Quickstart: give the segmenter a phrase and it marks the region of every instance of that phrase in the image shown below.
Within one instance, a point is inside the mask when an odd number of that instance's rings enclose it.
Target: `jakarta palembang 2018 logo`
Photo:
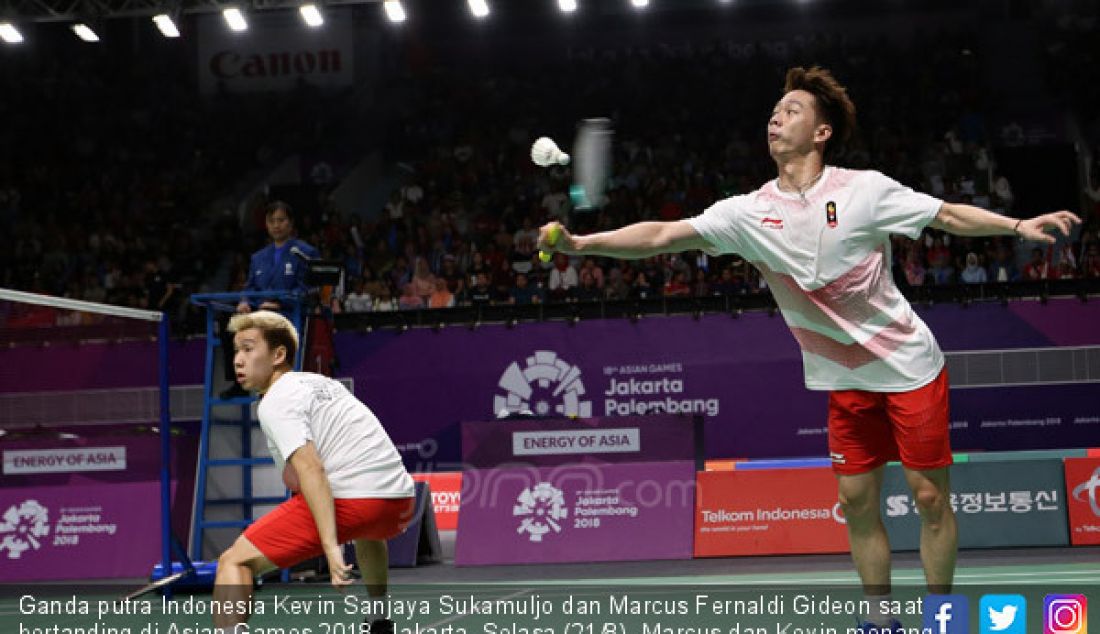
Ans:
[[[581,400],[585,393],[580,368],[561,359],[552,351],[537,351],[526,359],[526,367],[522,368],[515,361],[506,369],[497,384],[506,393],[496,395],[494,399],[494,412],[499,416],[515,413],[529,413],[541,416],[557,415],[569,417],[590,417],[592,413],[591,400]]]
[[[7,559],[19,559],[25,551],[32,549],[39,550],[42,545],[41,539],[49,535],[49,511],[36,500],[26,500],[22,504],[11,506],[0,519],[0,552],[6,551]]]
[[[551,532],[560,533],[562,529],[562,522],[568,515],[563,492],[547,482],[540,482],[533,487],[525,488],[520,494],[513,509],[513,515],[522,519],[516,531],[521,534],[526,533],[531,542],[542,542],[544,536]]]

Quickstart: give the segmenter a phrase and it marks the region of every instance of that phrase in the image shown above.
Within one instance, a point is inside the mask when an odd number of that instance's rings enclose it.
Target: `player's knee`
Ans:
[[[240,562],[237,555],[234,551],[234,547],[231,546],[220,555],[218,559],[218,568],[240,565]]]
[[[948,496],[931,482],[917,488],[914,492],[914,497],[917,509],[924,521],[929,523],[938,524],[949,509]]]
[[[870,492],[858,491],[845,491],[841,490],[838,497],[840,505],[846,519],[850,523],[859,523],[876,518],[878,513],[878,500]]]
[[[240,541],[237,541],[226,550],[219,556],[218,562],[219,566],[236,566],[247,565],[249,556],[241,546]]]

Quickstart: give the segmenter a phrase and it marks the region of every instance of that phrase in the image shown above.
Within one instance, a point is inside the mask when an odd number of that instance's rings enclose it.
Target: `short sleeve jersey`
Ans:
[[[334,498],[402,498],[414,495],[414,483],[404,467],[400,455],[375,415],[338,381],[315,373],[289,372],[280,377],[265,394],[258,407],[258,417],[271,454],[281,473],[292,454],[311,440],[321,459]]]
[[[768,284],[790,330],[801,347],[806,387],[812,390],[838,390],[855,389],[877,392],[903,392],[921,387],[935,378],[943,368],[944,357],[931,332],[893,283],[889,234],[901,234],[915,239],[938,214],[942,201],[904,186],[876,171],[855,171],[828,166],[817,183],[803,195],[781,191],[774,180],[752,193],[721,200],[688,222],[711,245],[710,254],[737,253],[756,266]]]

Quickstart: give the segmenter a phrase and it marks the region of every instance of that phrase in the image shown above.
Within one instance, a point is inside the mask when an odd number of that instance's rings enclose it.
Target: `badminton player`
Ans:
[[[700,249],[714,255],[736,252],[760,270],[802,350],[806,388],[829,392],[829,450],[838,483],[838,496],[846,517],[852,556],[872,609],[864,617],[863,631],[893,631],[898,622],[880,609],[890,594],[890,548],[879,510],[883,465],[899,458],[921,518],[921,557],[928,589],[937,594],[951,591],[956,560],[957,530],[950,500],[948,468],[952,461],[948,429],[948,384],[943,355],[933,335],[896,288],[890,272],[890,233],[917,238],[927,226],[963,236],[1012,236],[1044,243],[1054,243],[1053,231],[1068,234],[1080,220],[1066,210],[1020,221],[968,205],[948,203],[912,190],[875,171],[855,171],[828,165],[825,158],[848,137],[855,125],[855,108],[844,87],[825,69],[790,68],[783,94],[767,123],[767,142],[779,176],[754,192],[721,200],[695,218],[671,222],[644,222],[607,232],[575,237],[555,222],[540,229],[539,249],[629,259]]]
[[[262,394],[257,414],[271,454],[294,495],[247,528],[218,561],[213,600],[221,605],[235,606],[251,600],[254,576],[322,555],[326,557],[333,587],[341,588],[352,583],[351,566],[344,561],[342,544],[354,540],[357,561],[369,595],[381,598],[387,591],[388,559],[385,541],[402,532],[411,520],[414,508],[414,485],[396,449],[374,414],[339,382],[320,375],[290,370],[300,341],[291,321],[277,313],[265,310],[233,316],[228,327],[234,334],[234,369],[242,387]],[[214,610],[215,627],[232,633],[235,624],[247,621],[248,615]]]

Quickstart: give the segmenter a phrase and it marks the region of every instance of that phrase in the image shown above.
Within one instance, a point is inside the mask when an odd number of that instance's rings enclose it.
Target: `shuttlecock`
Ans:
[[[560,150],[560,149],[553,140],[547,137],[541,137],[534,142],[531,149],[531,157],[533,162],[539,166],[546,167],[554,164],[565,165],[569,164],[570,160],[570,156]]]

